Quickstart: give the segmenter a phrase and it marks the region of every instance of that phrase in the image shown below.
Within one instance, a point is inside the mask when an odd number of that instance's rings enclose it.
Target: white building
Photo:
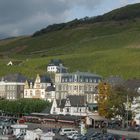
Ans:
[[[66,99],[62,99],[60,100],[54,99],[51,109],[50,114],[59,114],[57,115],[61,114],[66,115],[83,116],[87,116],[87,113],[89,113],[88,108],[86,104],[86,100],[85,96],[81,96],[72,95],[68,96]]]
[[[47,72],[58,73],[66,73],[67,72],[67,68],[63,66],[62,61],[58,59],[59,60],[55,59],[57,60],[50,60],[52,61],[48,64],[47,68]]]
[[[24,92],[24,98],[37,98],[46,100],[46,91],[47,87],[51,86],[52,82],[51,84],[51,79],[49,77],[45,76],[37,75],[36,79],[34,80],[36,81],[28,81],[28,79],[25,83]]]

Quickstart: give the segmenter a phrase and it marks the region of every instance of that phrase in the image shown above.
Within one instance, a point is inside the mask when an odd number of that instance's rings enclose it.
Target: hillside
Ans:
[[[0,69],[0,75],[2,75],[11,72],[21,72],[24,74],[31,76],[35,76],[36,73],[46,73],[46,66],[51,58],[58,58],[62,59],[65,64],[69,69],[71,71],[79,70],[95,72],[106,77],[106,76],[111,75],[120,75],[125,78],[140,77],[140,26],[140,4],[134,4],[118,9],[112,11],[101,16],[89,18],[77,19],[67,23],[57,24],[48,26],[48,27],[36,32],[33,36],[7,40],[0,41],[0,65],[3,69]],[[24,61],[20,66],[7,67],[6,64],[9,60],[18,60]]]

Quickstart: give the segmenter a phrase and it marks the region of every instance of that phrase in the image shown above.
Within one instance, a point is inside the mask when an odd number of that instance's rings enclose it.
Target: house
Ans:
[[[16,74],[9,74],[5,76],[0,79],[0,97],[3,98],[10,100],[14,100],[16,99],[23,98],[24,90],[25,81],[28,79],[23,75],[19,73],[14,73]]]
[[[86,116],[89,111],[88,110],[87,103],[86,105],[86,100],[85,96],[69,95],[66,99],[62,99],[58,100],[59,99],[54,99],[51,109],[50,114],[59,115],[59,114],[66,115],[82,116]]]
[[[54,60],[51,60],[47,67],[47,72],[58,73],[66,73],[67,72],[67,68],[63,66],[63,64],[61,60],[57,59],[52,59]]]
[[[12,61],[9,61],[7,64],[7,66],[12,66],[13,65]]]
[[[24,90],[24,98],[37,98],[46,100],[46,91],[47,87],[51,86],[52,83],[50,77],[49,77],[45,75],[40,75],[38,73],[35,80],[26,80]]]
[[[7,66],[14,66],[12,65],[18,66],[22,64],[22,61],[18,60],[19,61],[9,61],[7,64]]]
[[[97,95],[98,93],[97,88],[98,84],[102,81],[102,77],[96,74],[94,74],[87,72],[82,72],[76,71],[78,72],[70,73],[56,73],[55,75],[55,79],[56,97],[58,99],[64,99],[69,95],[82,95],[86,96],[86,100],[88,103],[95,104],[93,103],[97,104]]]

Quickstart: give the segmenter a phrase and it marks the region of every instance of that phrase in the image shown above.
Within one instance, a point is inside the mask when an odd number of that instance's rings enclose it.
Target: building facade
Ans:
[[[49,72],[54,73],[66,73],[67,72],[67,68],[63,66],[63,64],[61,60],[57,59],[55,60],[50,60],[52,61],[48,64],[47,68],[47,72],[48,72],[51,73]]]
[[[35,98],[42,99],[46,100],[46,90],[49,85],[50,87],[52,83],[50,77],[46,76],[42,76],[38,74],[37,75],[37,76],[35,80],[34,81],[28,80],[26,80],[24,90],[24,98]]]
[[[64,99],[69,95],[85,95],[88,103],[97,103],[96,99],[97,93],[97,87],[99,83],[102,79],[101,76],[95,74],[80,72],[77,72],[73,73],[56,73],[55,78],[56,97],[58,99]]]
[[[21,98],[23,98],[24,92],[24,88],[25,82],[27,78],[21,74],[17,73],[15,74],[10,74],[5,76],[1,78],[0,85],[0,97],[3,98],[10,100],[15,100]]]
[[[86,103],[86,97],[84,96],[71,95],[69,96],[65,99],[61,99],[59,100],[55,99],[53,102],[50,113],[51,114],[60,115],[58,114],[67,115],[82,116],[87,116],[88,110]]]

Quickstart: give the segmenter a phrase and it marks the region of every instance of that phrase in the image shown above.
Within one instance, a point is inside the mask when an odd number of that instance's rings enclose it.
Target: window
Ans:
[[[72,78],[69,78],[69,82],[72,82]]]
[[[66,112],[69,112],[70,111],[69,108],[66,108]]]
[[[55,107],[53,107],[53,111],[55,112]]]
[[[61,85],[59,85],[59,89],[57,90],[61,90]]]
[[[65,80],[66,83],[68,81],[66,77]]]
[[[32,91],[30,91],[30,96],[32,96]]]
[[[63,108],[60,108],[60,112],[63,112]]]
[[[25,91],[25,96],[27,96],[27,91]]]
[[[77,90],[77,86],[74,86],[74,90]]]

